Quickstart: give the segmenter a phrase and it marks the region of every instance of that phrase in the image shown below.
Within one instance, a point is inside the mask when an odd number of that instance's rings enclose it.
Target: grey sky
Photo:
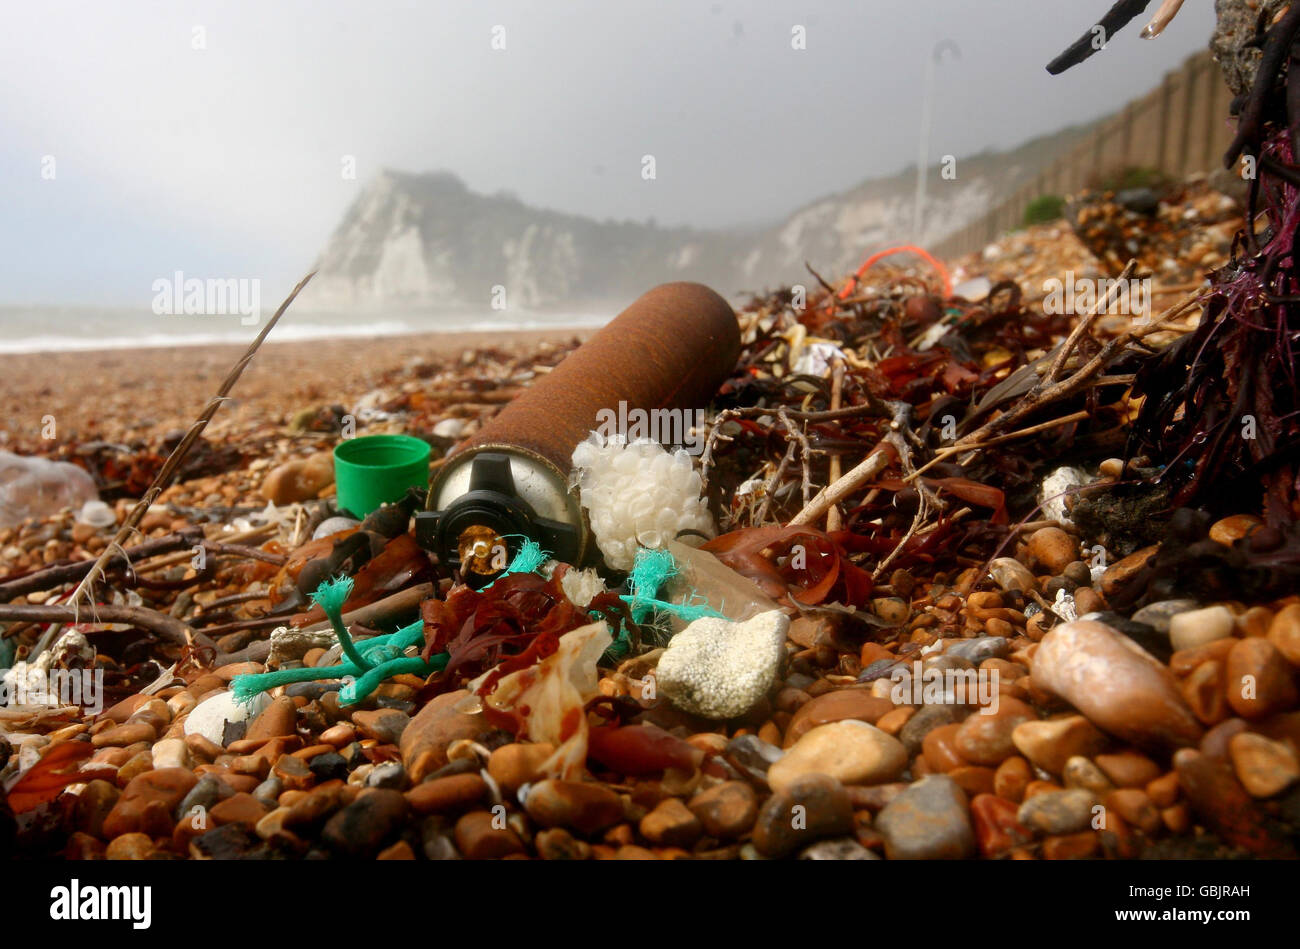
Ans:
[[[713,227],[772,220],[817,197],[896,170],[916,160],[923,60],[938,39],[954,39],[963,57],[940,66],[932,156],[970,154],[1110,112],[1205,44],[1214,20],[1211,0],[1191,0],[1162,38],[1142,42],[1136,22],[1094,59],[1059,78],[1042,67],[1102,13],[1111,0],[762,0],[593,0],[589,2],[285,2],[60,2],[8,4],[0,59],[0,302],[148,302],[151,281],[180,269],[193,276],[260,276],[277,299],[311,262],[349,202],[379,168],[452,170],[477,191],[511,190],[528,203],[594,216]],[[642,154],[655,155],[658,179],[647,183],[639,174]],[[791,49],[791,28],[807,28],[807,50]],[[490,47],[495,25],[505,27],[505,51]],[[356,180],[341,176],[341,162],[355,155]],[[42,159],[54,155],[56,178],[42,179]],[[193,49],[198,26],[207,48]]]

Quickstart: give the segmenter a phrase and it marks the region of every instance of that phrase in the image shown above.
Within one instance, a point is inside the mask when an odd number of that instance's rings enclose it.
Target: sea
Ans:
[[[218,344],[246,344],[254,338],[274,312],[274,304],[257,319],[236,315],[157,315],[146,307],[63,306],[55,305],[0,305],[0,354]],[[291,307],[272,331],[267,342],[356,337],[366,338],[436,332],[501,332],[519,330],[584,328],[603,325],[619,310],[584,308],[524,311],[516,308],[498,314],[490,310],[388,309],[382,311],[302,310]]]

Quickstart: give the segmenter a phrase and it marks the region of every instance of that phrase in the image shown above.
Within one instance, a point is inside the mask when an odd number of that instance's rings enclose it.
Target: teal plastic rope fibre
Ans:
[[[323,581],[310,597],[326,615],[342,649],[345,661],[331,667],[306,667],[235,676],[230,685],[236,702],[247,703],[264,691],[294,682],[344,680],[339,696],[340,705],[352,705],[365,699],[386,679],[399,674],[426,676],[445,668],[449,657],[445,652],[434,656],[427,662],[417,656],[405,656],[405,650],[424,641],[423,621],[419,620],[390,634],[355,643],[343,622],[342,608],[353,590],[353,578],[341,577]],[[517,555],[501,575],[536,572],[547,560],[548,555],[537,543],[525,538]]]
[[[345,680],[338,697],[341,705],[352,705],[366,698],[386,679],[403,673],[426,676],[445,668],[449,656],[445,653],[434,656],[427,662],[417,656],[406,656],[404,651],[423,642],[423,620],[418,620],[390,634],[375,637],[358,643],[354,642],[342,620],[342,606],[351,593],[353,582],[349,577],[324,581],[311,596],[325,613],[344,653],[345,661],[331,667],[306,667],[235,676],[230,685],[236,702],[246,703],[262,692],[285,684],[308,681]]]

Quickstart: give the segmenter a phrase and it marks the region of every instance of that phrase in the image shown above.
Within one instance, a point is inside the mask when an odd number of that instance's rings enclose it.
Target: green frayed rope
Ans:
[[[621,596],[621,600],[628,603],[633,621],[639,624],[669,613],[688,623],[703,617],[725,617],[703,602],[692,602],[699,597],[693,595],[680,605],[658,598],[659,591],[665,583],[679,573],[678,564],[669,550],[660,548],[654,549],[642,547],[637,550],[633,568],[628,580],[630,594]],[[621,659],[631,651],[630,631],[619,621],[617,635],[605,654],[611,660]]]
[[[346,682],[339,691],[340,705],[351,705],[365,699],[386,679],[399,674],[429,675],[445,668],[450,654],[443,652],[426,660],[405,656],[405,650],[423,641],[423,621],[419,620],[392,633],[355,643],[343,622],[342,608],[353,590],[353,578],[342,577],[326,580],[311,594],[311,598],[325,613],[347,660],[331,667],[305,667],[255,674],[238,675],[231,680],[231,690],[236,702],[247,704],[262,692],[279,686],[296,682],[342,679]],[[533,541],[525,538],[518,554],[501,575],[536,572],[548,559],[548,554]]]

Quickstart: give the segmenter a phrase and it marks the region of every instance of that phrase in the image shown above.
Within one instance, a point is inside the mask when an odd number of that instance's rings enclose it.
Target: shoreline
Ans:
[[[48,454],[65,443],[93,440],[150,442],[193,423],[247,347],[245,342],[0,354],[0,449],[26,454]],[[266,340],[207,429],[210,434],[255,423],[282,423],[298,409],[324,404],[352,404],[374,389],[443,372],[463,372],[475,365],[464,361],[464,353],[498,351],[513,358],[556,347],[566,348],[591,334],[596,326],[549,329],[525,329],[491,332],[469,330],[439,331],[367,338],[337,337],[306,340]],[[47,416],[55,419],[55,438],[44,438]]]

